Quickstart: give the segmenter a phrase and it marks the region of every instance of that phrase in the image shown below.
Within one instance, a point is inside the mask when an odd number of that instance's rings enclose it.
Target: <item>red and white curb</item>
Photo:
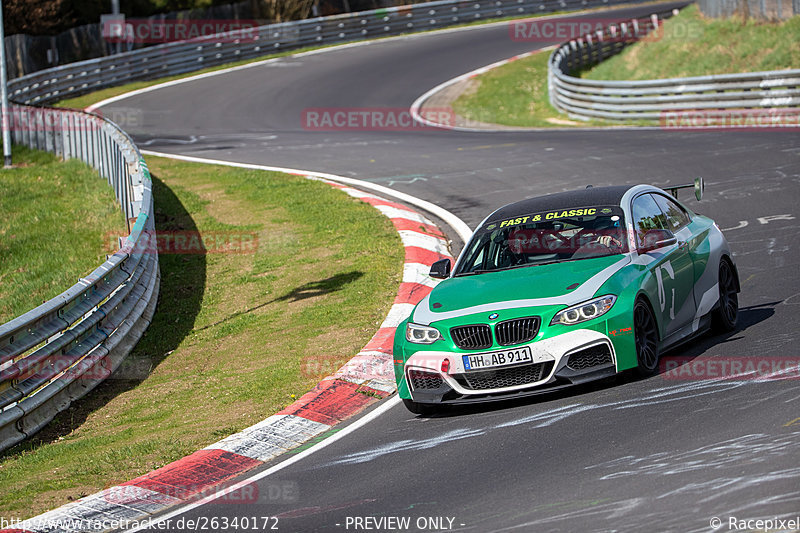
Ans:
[[[226,482],[287,452],[330,430],[335,425],[395,392],[392,347],[395,329],[410,313],[414,305],[430,292],[438,281],[427,276],[430,265],[441,258],[451,257],[447,238],[432,221],[406,206],[316,175],[302,174],[309,178],[323,181],[373,206],[391,219],[406,249],[403,276],[394,304],[377,332],[357,355],[292,404],[263,421],[179,460],[128,482],[104,490],[20,523],[13,529],[2,529],[0,533],[105,531],[123,528],[127,525],[146,522],[152,516],[174,506],[194,502],[218,495],[231,498]],[[233,500],[237,503],[248,502],[254,488],[245,486]]]

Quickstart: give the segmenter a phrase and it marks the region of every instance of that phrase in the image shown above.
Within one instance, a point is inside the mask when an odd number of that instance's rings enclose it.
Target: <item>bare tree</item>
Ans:
[[[310,16],[312,6],[315,0],[252,0],[253,4],[253,13],[256,18],[266,19],[277,22],[304,19]]]

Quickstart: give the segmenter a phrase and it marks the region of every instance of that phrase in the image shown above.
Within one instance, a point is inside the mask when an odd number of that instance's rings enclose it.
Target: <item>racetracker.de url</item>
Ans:
[[[194,518],[168,518],[161,520],[149,517],[141,520],[127,519],[78,519],[66,518],[54,520],[39,520],[35,518],[23,521],[16,519],[8,520],[0,517],[0,529],[62,530],[73,531],[96,531],[142,529],[170,531],[275,531],[279,530],[279,518],[272,516],[236,516],[232,517],[222,516],[202,516]]]

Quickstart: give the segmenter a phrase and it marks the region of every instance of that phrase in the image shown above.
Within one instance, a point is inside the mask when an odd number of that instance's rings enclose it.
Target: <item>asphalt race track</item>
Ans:
[[[260,66],[197,80],[128,98],[102,109],[107,115],[136,117],[136,124],[123,124],[142,149],[250,163],[323,171],[375,182],[441,205],[473,227],[496,206],[530,196],[594,185],[649,183],[661,186],[706,178],[706,199],[686,202],[697,211],[715,218],[735,250],[743,290],[740,296],[740,327],[732,335],[707,336],[666,355],[698,362],[691,376],[663,373],[642,381],[631,377],[528,400],[455,410],[429,419],[412,415],[400,404],[347,436],[258,482],[258,502],[207,504],[173,519],[172,532],[191,529],[176,519],[277,516],[278,531],[712,531],[716,516],[728,531],[729,519],[792,518],[800,514],[800,381],[759,378],[710,381],[701,371],[713,372],[714,364],[747,357],[771,363],[800,359],[796,313],[800,309],[800,136],[780,131],[707,132],[650,129],[465,133],[427,128],[415,131],[313,131],[304,129],[303,111],[312,108],[405,108],[430,88],[467,71],[550,43],[512,42],[505,24],[387,40],[302,57],[288,57]],[[649,14],[650,7],[624,10],[629,15]]]

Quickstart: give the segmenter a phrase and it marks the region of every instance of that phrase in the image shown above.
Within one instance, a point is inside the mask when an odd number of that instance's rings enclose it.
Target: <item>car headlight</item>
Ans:
[[[607,295],[587,301],[577,305],[567,308],[556,313],[550,325],[556,324],[571,325],[594,319],[608,312],[616,301],[616,296],[611,295]]]
[[[406,329],[406,337],[407,341],[417,344],[431,344],[441,338],[441,334],[437,329],[430,327],[412,323],[408,323]]]

